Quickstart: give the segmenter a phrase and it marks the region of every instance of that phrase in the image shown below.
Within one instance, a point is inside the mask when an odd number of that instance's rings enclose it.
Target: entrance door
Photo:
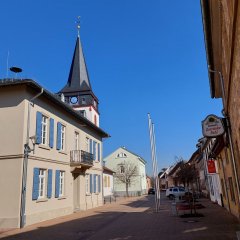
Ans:
[[[73,201],[74,211],[76,211],[80,210],[80,173],[73,173]]]

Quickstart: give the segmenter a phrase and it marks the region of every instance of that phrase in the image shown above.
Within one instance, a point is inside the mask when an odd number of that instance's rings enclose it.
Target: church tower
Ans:
[[[77,38],[73,57],[72,61],[69,75],[67,83],[57,94],[61,96],[61,100],[71,105],[75,110],[80,112],[80,114],[99,127],[98,99],[94,94],[92,90],[85,60],[82,48],[79,31],[80,26],[78,21],[78,34]]]

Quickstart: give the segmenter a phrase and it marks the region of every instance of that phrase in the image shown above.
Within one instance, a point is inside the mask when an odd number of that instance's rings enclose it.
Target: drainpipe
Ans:
[[[217,73],[219,76],[220,81],[221,85],[222,98],[223,108],[222,113],[225,118],[226,118],[227,132],[228,137],[229,141],[231,156],[233,167],[235,179],[236,185],[237,187],[238,201],[240,204],[240,194],[239,183],[239,179],[237,173],[236,161],[234,155],[233,149],[232,136],[230,126],[229,116],[227,114],[225,108],[226,103],[225,101],[226,97],[225,93],[224,82],[222,73],[219,71],[214,70],[210,69],[210,66],[208,66],[208,71],[213,73]]]
[[[31,106],[35,106],[34,105],[33,101],[40,96],[43,92],[44,91],[42,87],[41,89],[41,92],[39,93],[31,99],[30,100],[28,103],[28,110],[27,123],[27,127],[26,142],[24,145],[24,156],[23,163],[22,182],[21,200],[20,217],[20,228],[22,228],[25,226],[26,220],[25,212],[26,200],[26,192],[27,174],[28,161],[29,153],[32,151],[34,152],[34,146],[32,150],[29,145],[29,141],[30,125],[30,118]],[[35,145],[35,140],[34,143]]]

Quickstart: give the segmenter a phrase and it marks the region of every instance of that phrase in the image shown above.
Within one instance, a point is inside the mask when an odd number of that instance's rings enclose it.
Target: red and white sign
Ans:
[[[225,132],[223,124],[222,119],[214,115],[208,115],[202,122],[202,130],[203,136],[212,138],[215,137],[222,135]]]
[[[216,173],[215,161],[212,159],[208,160],[207,161],[207,166],[208,172],[209,174],[213,174]]]

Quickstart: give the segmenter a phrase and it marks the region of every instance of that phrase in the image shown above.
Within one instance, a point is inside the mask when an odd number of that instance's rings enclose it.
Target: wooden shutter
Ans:
[[[60,183],[60,170],[56,170],[55,183],[55,198],[58,198],[59,197]]]
[[[94,152],[92,150],[93,146],[92,148],[93,143],[92,139],[89,139],[90,143],[90,148],[89,152],[92,153]]]
[[[36,144],[41,144],[42,142],[42,114],[41,112],[37,112],[36,119]]]
[[[33,183],[32,196],[32,200],[37,200],[39,195],[39,168],[34,168],[33,171]]]
[[[94,193],[96,193],[96,186],[97,176],[98,175],[94,174]]]
[[[98,152],[98,160],[100,163],[101,159],[101,152],[100,147],[101,147],[100,143],[97,144]]]
[[[93,191],[92,187],[93,185],[92,173],[91,175],[90,173],[90,193],[94,192]]]
[[[49,138],[49,145],[52,149],[53,148],[54,142],[54,119],[50,118],[50,123]]]
[[[101,175],[98,175],[98,191],[100,194],[101,190]]]
[[[48,177],[47,182],[48,180],[47,189],[47,197],[50,198],[52,197],[52,169],[48,169]]]
[[[57,150],[60,150],[61,148],[61,127],[62,125],[59,121],[57,124]]]
[[[96,159],[96,148],[97,144],[94,140],[93,143],[93,157],[95,161]]]

